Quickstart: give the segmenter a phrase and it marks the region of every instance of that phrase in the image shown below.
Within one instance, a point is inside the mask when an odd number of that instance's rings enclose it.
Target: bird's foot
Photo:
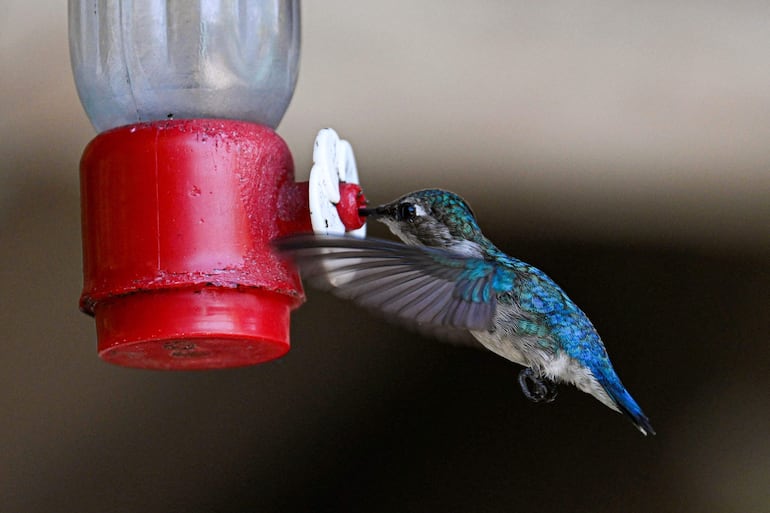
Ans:
[[[557,397],[557,390],[556,383],[548,379],[541,376],[530,368],[525,368],[519,374],[518,380],[523,393],[527,398],[536,403],[543,402],[550,403]]]

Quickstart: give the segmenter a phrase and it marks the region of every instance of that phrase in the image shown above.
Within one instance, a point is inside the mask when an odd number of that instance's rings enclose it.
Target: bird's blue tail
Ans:
[[[637,428],[645,435],[655,435],[655,431],[646,415],[642,411],[640,407],[617,378],[613,380],[600,380],[601,385],[603,386],[608,394],[614,401],[621,412],[626,415]]]

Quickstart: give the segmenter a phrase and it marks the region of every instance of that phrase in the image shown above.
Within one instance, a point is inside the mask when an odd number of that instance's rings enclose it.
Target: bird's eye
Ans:
[[[416,216],[416,207],[411,203],[405,202],[398,205],[397,213],[399,221],[413,221]]]

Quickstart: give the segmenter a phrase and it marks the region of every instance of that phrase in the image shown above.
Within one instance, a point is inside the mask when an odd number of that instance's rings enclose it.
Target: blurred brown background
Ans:
[[[379,203],[418,187],[439,186],[460,192],[472,204],[487,234],[508,252],[543,268],[587,311],[602,334],[620,376],[652,420],[659,436],[644,439],[629,423],[584,394],[563,387],[555,404],[540,407],[523,399],[516,380],[519,368],[489,353],[450,346],[420,338],[316,292],[293,317],[293,350],[280,361],[246,369],[197,373],[161,373],[114,368],[97,359],[93,321],[76,310],[81,282],[77,169],[80,152],[95,134],[80,106],[69,71],[65,2],[4,1],[0,18],[0,300],[0,510],[4,512],[317,511],[770,512],[770,328],[770,148],[770,10],[765,2],[439,2],[306,2],[303,8],[302,65],[294,100],[279,130],[295,153],[298,179],[306,178],[316,130],[330,125],[353,143],[368,198]]]

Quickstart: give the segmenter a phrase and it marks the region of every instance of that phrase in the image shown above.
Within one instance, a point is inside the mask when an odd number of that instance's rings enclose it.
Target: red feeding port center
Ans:
[[[289,350],[289,313],[305,300],[297,271],[271,251],[270,240],[294,232],[311,231],[306,183],[295,183],[291,153],[282,139],[271,128],[240,121],[198,119],[146,123],[117,128],[100,134],[86,147],[81,164],[84,282],[80,308],[96,318],[99,356],[110,362],[125,366],[162,369],[204,369],[251,365],[279,357]],[[363,199],[357,186],[344,184],[341,218],[361,223],[356,210]]]

